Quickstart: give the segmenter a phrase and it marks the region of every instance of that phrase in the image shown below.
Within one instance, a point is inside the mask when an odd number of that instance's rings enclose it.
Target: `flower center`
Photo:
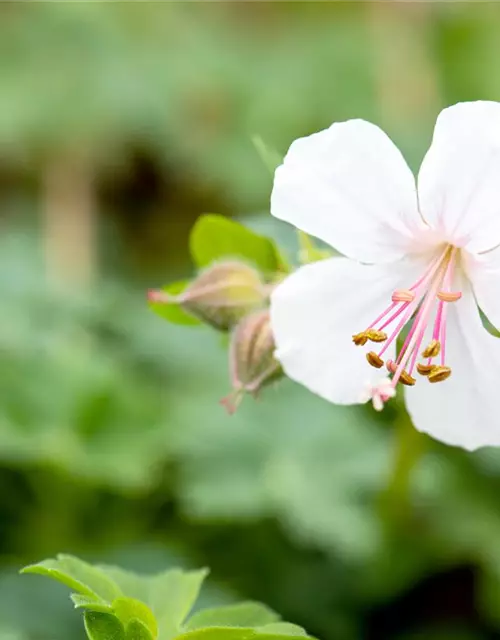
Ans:
[[[398,382],[410,386],[414,385],[416,380],[413,376],[414,369],[433,383],[443,381],[451,375],[451,368],[445,365],[446,351],[446,325],[447,305],[461,298],[461,292],[451,290],[453,276],[459,249],[448,244],[443,251],[435,258],[422,276],[408,289],[395,290],[392,295],[392,303],[363,331],[353,336],[353,342],[357,345],[365,345],[368,341],[385,344],[378,352],[371,351],[366,354],[368,362],[377,369],[385,365],[392,377],[391,382],[393,389]],[[384,363],[383,355],[408,323],[412,324],[395,361],[390,359]],[[431,341],[423,346],[423,342],[435,308],[435,313]],[[383,330],[396,321],[396,325],[389,337]],[[422,360],[418,362],[419,354]]]

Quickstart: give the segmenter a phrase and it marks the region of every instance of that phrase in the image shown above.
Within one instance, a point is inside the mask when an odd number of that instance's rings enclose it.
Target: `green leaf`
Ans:
[[[198,267],[204,267],[221,258],[240,257],[250,261],[267,274],[272,274],[282,269],[283,265],[276,246],[273,241],[252,231],[240,224],[223,216],[215,214],[205,214],[198,219],[191,232],[190,239],[190,249],[193,260]]]
[[[123,624],[127,630],[127,635],[129,625],[133,619],[145,626],[147,630],[154,639],[158,636],[158,625],[154,615],[150,608],[145,604],[139,600],[132,598],[117,598],[112,604],[113,611]]]
[[[154,640],[158,636],[153,636],[148,628],[141,621],[137,619],[132,619],[126,628],[126,640]]]
[[[279,620],[279,616],[269,608],[262,604],[255,602],[245,602],[232,605],[203,610],[196,613],[190,618],[186,625],[186,629],[192,630],[207,627],[221,626],[250,627],[265,625],[271,623],[275,623]]]
[[[274,622],[272,623],[263,625],[257,628],[256,631],[259,635],[263,634],[267,636],[275,635],[296,636],[308,636],[307,632],[301,627],[297,625],[291,623],[285,622]]]
[[[126,640],[125,629],[119,620],[113,615],[105,613],[99,612],[86,611],[84,615],[84,621],[85,629],[90,640]]]
[[[61,554],[54,559],[48,559],[36,564],[28,566],[21,570],[21,573],[33,573],[48,576],[62,583],[81,594],[92,597],[109,603],[122,594],[115,582],[100,568],[89,564],[75,557]]]
[[[144,603],[150,608],[156,619],[160,636],[162,640],[177,634],[181,626],[197,599],[201,585],[208,572],[206,569],[186,572],[178,569],[173,569],[151,576],[142,576],[114,567],[101,566],[101,569],[110,576],[127,596],[139,600]]]
[[[84,609],[106,613],[114,613],[111,605],[105,603],[101,600],[96,598],[96,597],[78,594],[71,594],[70,597],[74,604],[75,608],[80,609]]]
[[[273,176],[276,168],[282,163],[283,159],[282,155],[275,150],[268,146],[260,136],[256,135],[252,137],[252,141],[263,163]]]
[[[207,627],[186,632],[176,637],[176,640],[246,640],[256,635],[252,628],[232,627],[221,626],[219,627]]]
[[[271,631],[268,632],[263,630],[259,630],[254,637],[254,640],[284,640],[288,639],[292,640],[297,637],[308,638],[312,637],[304,633],[302,634],[297,632],[295,628],[287,630],[289,631],[285,633],[285,630]],[[290,626],[295,627],[295,624]]]
[[[295,625],[284,623],[275,623],[256,628],[246,627],[240,627],[216,626],[190,630],[176,637],[176,640],[277,640],[295,639],[299,636],[306,638],[311,638],[299,627]]]
[[[200,325],[201,321],[197,318],[184,310],[181,305],[174,302],[168,304],[148,301],[149,308],[156,314],[174,324],[187,325]],[[176,295],[182,292],[190,282],[186,280],[177,281],[161,288],[164,292],[172,295]]]

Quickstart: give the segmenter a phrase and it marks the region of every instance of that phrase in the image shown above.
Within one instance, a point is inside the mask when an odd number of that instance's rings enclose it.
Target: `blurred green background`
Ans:
[[[250,141],[255,134],[283,153],[294,139],[349,117],[369,118],[387,130],[416,170],[430,139],[435,118],[441,107],[465,99],[500,99],[500,6],[496,3],[264,3],[1,3],[0,9],[0,633],[0,640],[63,640],[84,638],[79,614],[73,612],[65,590],[34,576],[16,577],[18,567],[62,551],[149,572],[174,564],[212,567],[206,600],[260,599],[323,640],[475,640],[500,637],[500,452],[492,449],[469,454],[439,445],[411,431],[400,400],[379,416],[370,407],[334,408],[288,381],[266,391],[258,403],[247,398],[236,415],[228,418],[217,402],[229,389],[225,345],[212,330],[168,325],[146,309],[145,290],[191,274],[186,238],[197,215],[210,210],[236,217],[294,249],[294,233],[267,215],[272,180]]]

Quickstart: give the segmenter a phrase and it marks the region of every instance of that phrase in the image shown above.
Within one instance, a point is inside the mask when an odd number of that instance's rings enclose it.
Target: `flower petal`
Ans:
[[[340,404],[354,404],[367,399],[363,396],[367,384],[374,385],[387,376],[386,368],[375,369],[366,362],[366,351],[377,350],[376,345],[369,343],[363,347],[353,345],[352,335],[367,328],[390,303],[392,292],[404,283],[407,287],[415,278],[415,263],[402,262],[385,266],[363,265],[345,258],[332,258],[302,267],[277,287],[271,298],[271,323],[277,347],[276,357],[280,360],[288,376],[328,400]],[[386,358],[394,358],[394,346],[386,351]]]
[[[464,266],[468,276],[471,281],[475,297],[479,306],[486,315],[491,323],[500,330],[500,247],[492,251],[482,254],[468,254],[464,252]]]
[[[406,252],[412,237],[412,229],[421,227],[423,223],[418,211],[414,177],[397,148],[380,128],[363,120],[352,120],[333,124],[330,128],[293,142],[282,164],[276,171],[271,201],[271,214],[292,224],[298,228],[319,238],[349,257],[365,262],[388,262],[400,257]]]
[[[450,305],[448,312],[446,353],[448,366],[452,367],[452,376],[444,382],[432,384],[420,378],[415,386],[406,390],[406,401],[408,410],[416,428],[445,443],[473,450],[483,446],[500,446],[500,424],[497,411],[498,383],[496,372],[500,370],[500,339],[491,336],[483,327],[469,283],[462,287],[462,299]]]
[[[420,209],[425,220],[434,228],[440,232],[445,240],[474,252],[486,251],[500,243],[500,134],[500,103],[480,101],[457,104],[442,111],[437,120],[431,146],[423,161],[418,178],[418,188]]]

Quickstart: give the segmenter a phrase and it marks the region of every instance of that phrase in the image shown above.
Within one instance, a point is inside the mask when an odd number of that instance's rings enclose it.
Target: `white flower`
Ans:
[[[416,427],[438,439],[471,450],[484,445],[500,445],[500,418],[498,410],[500,371],[500,341],[484,330],[477,305],[495,326],[500,326],[500,103],[489,102],[462,103],[444,110],[438,118],[432,143],[418,174],[418,193],[412,173],[392,141],[376,126],[358,119],[332,125],[329,129],[295,141],[276,173],[271,202],[271,213],[337,248],[346,258],[332,258],[301,267],[274,290],[271,307],[272,324],[277,346],[277,356],[289,376],[330,401],[343,404],[359,403],[367,375],[373,387],[390,371],[393,387],[399,382],[406,385],[406,404]],[[404,328],[410,329],[401,350],[396,357],[396,338]]]

